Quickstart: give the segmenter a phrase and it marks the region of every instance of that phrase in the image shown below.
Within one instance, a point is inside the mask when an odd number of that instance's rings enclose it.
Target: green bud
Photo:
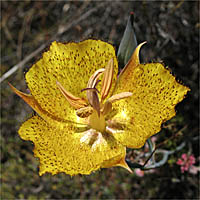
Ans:
[[[134,14],[135,13],[131,12],[127,23],[126,28],[124,32],[124,34],[120,43],[117,55],[119,62],[119,66],[123,68],[127,63],[131,57],[134,51],[137,46],[137,42],[135,33],[134,28]]]

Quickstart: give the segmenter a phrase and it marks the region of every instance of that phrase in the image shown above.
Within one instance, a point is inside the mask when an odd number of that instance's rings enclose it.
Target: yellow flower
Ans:
[[[140,64],[139,59],[139,51],[143,43],[138,46],[128,63],[117,78],[118,70],[118,65],[117,60],[113,46],[100,40],[86,40],[79,43],[69,43],[65,44],[53,42],[50,48],[36,64],[34,64],[26,74],[26,80],[31,94],[22,93],[12,86],[13,91],[24,99],[38,114],[23,123],[19,130],[19,134],[22,139],[33,141],[35,146],[34,151],[34,155],[40,159],[40,175],[49,172],[53,174],[64,172],[71,175],[80,174],[88,174],[101,168],[116,166],[121,166],[131,171],[125,161],[126,151],[126,147],[133,148],[138,148],[142,147],[148,138],[160,131],[161,124],[171,118],[175,115],[174,106],[183,99],[189,88],[177,83],[175,79],[161,63]]]

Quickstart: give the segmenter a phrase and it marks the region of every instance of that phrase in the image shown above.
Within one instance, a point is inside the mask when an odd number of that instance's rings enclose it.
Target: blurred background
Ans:
[[[114,1],[1,1],[1,76],[5,77],[5,73],[11,69],[16,70],[10,73],[1,83],[1,199],[199,199],[199,125],[199,98],[198,94],[199,74],[199,1],[130,1],[126,2]],[[135,30],[138,42],[148,41],[141,51],[142,62],[162,62],[171,69],[178,80],[188,86],[191,90],[185,99],[176,107],[177,115],[171,120],[165,123],[161,132],[156,137],[156,144],[160,144],[167,139],[176,135],[173,139],[167,141],[160,148],[168,150],[175,150],[178,145],[185,143],[184,148],[169,156],[168,161],[161,168],[145,172],[136,170],[132,175],[122,168],[103,169],[88,176],[79,176],[71,177],[65,174],[60,174],[53,176],[46,174],[40,177],[38,173],[38,160],[32,155],[33,143],[23,140],[18,136],[17,131],[21,123],[31,116],[33,112],[27,104],[12,92],[8,85],[8,81],[21,91],[27,92],[24,74],[31,65],[38,60],[53,40],[65,42],[72,41],[79,41],[90,38],[99,39],[112,43],[118,49],[129,15],[132,10],[135,16]],[[176,163],[183,153],[195,158],[195,163],[189,169],[182,173],[179,165]],[[143,152],[144,148],[137,151],[128,151],[128,158],[139,152]]]

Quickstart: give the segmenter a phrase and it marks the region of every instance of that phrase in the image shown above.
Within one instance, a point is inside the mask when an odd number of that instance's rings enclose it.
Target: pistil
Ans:
[[[96,110],[94,110],[94,111],[89,117],[89,124],[91,127],[91,128],[101,132],[101,133],[105,132],[106,126],[106,122],[103,114],[101,113],[100,112],[100,117],[98,114]]]

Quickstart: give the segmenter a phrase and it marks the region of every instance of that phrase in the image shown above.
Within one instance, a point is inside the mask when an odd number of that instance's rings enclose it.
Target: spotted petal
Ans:
[[[44,53],[42,58],[32,66],[26,74],[26,79],[27,83],[32,95],[36,100],[42,109],[55,116],[63,119],[70,120],[74,118],[72,115],[75,115],[74,109],[64,97],[60,90],[58,88],[56,82],[59,82],[63,87],[67,91],[77,97],[84,98],[86,93],[80,91],[87,87],[87,83],[91,75],[98,69],[106,67],[107,64],[110,59],[113,58],[115,71],[114,73],[116,78],[117,70],[117,60],[115,55],[115,51],[113,46],[107,43],[103,42],[99,40],[86,40],[79,43],[70,43],[64,44],[57,42],[53,42],[48,51]]]
[[[21,126],[19,130],[19,134],[23,140],[32,140],[35,146],[34,151],[34,155],[40,159],[40,175],[49,172],[52,174],[56,174],[60,172],[64,172],[70,175],[81,174],[89,174],[93,171],[98,170],[102,165],[104,163],[114,158],[118,158],[120,160],[125,157],[125,148],[121,145],[110,135],[103,135],[93,130],[83,131],[83,132],[76,127],[72,124],[68,124],[63,126],[62,128],[54,127],[49,124],[37,115],[28,120]]]
[[[111,113],[110,127],[108,128],[114,137],[124,145],[131,148],[139,148],[144,145],[146,139],[160,131],[161,124],[175,116],[175,107],[177,103],[181,101],[189,90],[190,89],[182,85],[175,80],[175,77],[170,74],[170,71],[165,68],[162,64],[158,63],[147,64],[143,65],[138,63],[137,65],[129,65],[126,70],[127,70],[121,77],[118,82],[115,92],[116,94],[122,92],[131,92],[134,94],[130,97],[113,103],[113,113]],[[118,130],[116,129],[118,126]]]

